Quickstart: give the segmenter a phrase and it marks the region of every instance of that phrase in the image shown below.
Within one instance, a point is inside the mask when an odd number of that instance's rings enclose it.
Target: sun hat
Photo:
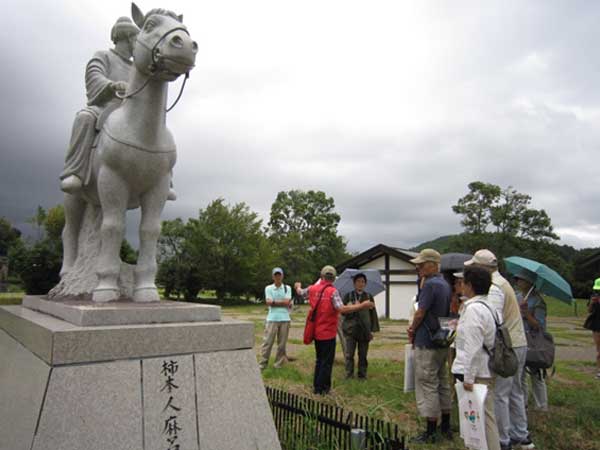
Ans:
[[[479,249],[470,260],[464,262],[464,266],[469,266],[475,264],[490,267],[497,267],[498,263],[497,259],[493,252],[487,249]]]
[[[441,257],[440,253],[433,249],[427,248],[429,249],[423,249],[416,258],[410,260],[411,263],[416,264],[420,264],[426,262],[434,262],[439,264],[441,261]]]

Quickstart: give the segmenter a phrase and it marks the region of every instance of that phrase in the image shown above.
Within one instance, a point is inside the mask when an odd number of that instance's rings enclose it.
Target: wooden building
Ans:
[[[417,291],[417,274],[415,266],[409,260],[416,257],[417,253],[402,249],[379,244],[340,264],[336,268],[339,274],[347,268],[362,269],[376,269],[380,271],[386,290],[375,297],[376,305],[380,317],[400,320],[409,318],[410,309]]]

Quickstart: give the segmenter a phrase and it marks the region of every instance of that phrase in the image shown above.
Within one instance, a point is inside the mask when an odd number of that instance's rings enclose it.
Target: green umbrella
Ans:
[[[534,285],[537,291],[571,304],[573,300],[572,290],[568,282],[555,271],[544,264],[523,257],[511,256],[504,259],[507,271],[513,275],[517,275],[525,270],[535,277]]]

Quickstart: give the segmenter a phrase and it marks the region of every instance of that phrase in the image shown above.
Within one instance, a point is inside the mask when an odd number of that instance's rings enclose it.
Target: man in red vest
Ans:
[[[335,268],[331,266],[325,266],[321,271],[321,281],[302,290],[300,283],[295,283],[297,295],[308,296],[311,307],[316,310],[315,325],[315,337],[314,341],[316,354],[316,359],[313,383],[314,393],[323,395],[328,393],[331,388],[331,376],[335,353],[338,315],[351,313],[364,309],[371,309],[376,305],[370,301],[349,305],[344,305],[341,296],[333,284],[337,274]]]

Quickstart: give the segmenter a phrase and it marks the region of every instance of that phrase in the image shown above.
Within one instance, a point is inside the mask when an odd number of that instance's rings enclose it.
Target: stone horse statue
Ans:
[[[153,9],[144,15],[136,5],[132,3],[132,19],[140,30],[133,52],[133,63],[124,100],[103,122],[91,158],[92,171],[90,181],[78,194],[65,194],[65,228],[63,232],[64,251],[61,283],[49,293],[50,298],[66,297],[70,294],[91,294],[94,302],[106,302],[118,299],[124,295],[119,285],[122,264],[119,256],[125,229],[126,210],[141,207],[141,220],[139,230],[139,256],[134,270],[132,297],[135,302],[160,301],[155,282],[157,269],[156,250],[161,225],[160,216],[168,196],[172,169],[176,160],[176,149],[173,136],[166,126],[166,109],[168,83],[189,72],[194,66],[197,47],[182,22],[182,17],[163,9]],[[65,284],[82,282],[74,274],[86,265],[93,276],[92,287],[88,281],[87,288],[69,289]],[[98,213],[87,212],[95,208]]]

